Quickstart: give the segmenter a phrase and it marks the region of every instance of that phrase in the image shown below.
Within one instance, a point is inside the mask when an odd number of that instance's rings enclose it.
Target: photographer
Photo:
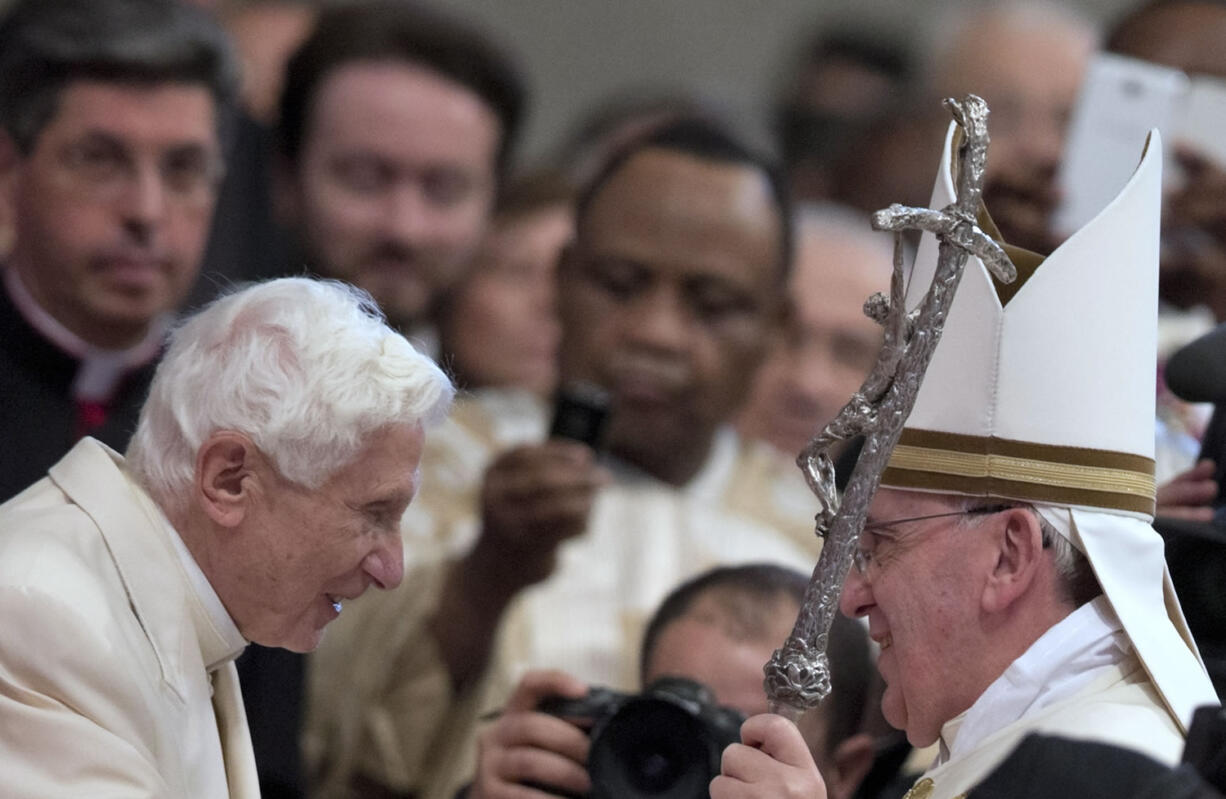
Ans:
[[[646,687],[667,676],[695,679],[710,689],[716,702],[748,715],[766,712],[766,699],[762,685],[762,665],[790,631],[807,581],[801,573],[776,566],[756,565],[717,568],[679,586],[663,601],[648,625],[643,641],[640,678]],[[587,694],[588,686],[561,671],[532,671],[521,679],[500,718],[480,735],[477,771],[467,799],[490,799],[587,794],[593,787],[588,772],[589,736],[580,719],[564,719],[538,710],[543,700],[553,697],[580,698]],[[864,628],[840,616],[832,630],[830,651],[833,689],[831,700],[800,720],[809,755],[818,762],[828,781],[828,795],[840,799],[849,798],[872,763],[873,747],[870,737],[861,731],[870,683],[868,646]]]

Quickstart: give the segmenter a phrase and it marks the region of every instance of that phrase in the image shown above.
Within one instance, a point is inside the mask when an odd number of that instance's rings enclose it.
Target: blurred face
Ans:
[[[420,424],[390,426],[371,435],[371,442],[349,465],[339,470],[318,489],[307,489],[287,481],[273,471],[249,531],[238,533],[250,537],[239,563],[212,581],[246,639],[268,646],[277,646],[300,652],[312,651],[322,639],[324,627],[339,615],[333,604],[356,598],[372,585],[385,590],[398,586],[404,573],[399,522],[417,490],[424,433]]]
[[[241,93],[244,108],[255,118],[266,124],[275,122],[277,104],[282,89],[285,66],[289,58],[310,32],[317,11],[309,5],[289,0],[242,6],[231,9],[222,16],[222,20],[235,45],[243,65]]]
[[[877,666],[886,684],[881,710],[889,724],[905,731],[911,744],[924,747],[936,741],[942,724],[968,708],[986,686],[968,678],[967,653],[975,651],[968,637],[977,617],[979,588],[974,578],[977,565],[994,555],[970,529],[961,527],[957,516],[891,524],[874,533],[867,527],[883,522],[957,510],[939,497],[882,488],[873,500],[860,544],[873,557],[864,576],[852,568],[844,585],[840,608],[847,617],[867,616],[870,635],[881,647]]]
[[[15,236],[9,260],[40,306],[67,328],[95,346],[114,349],[137,344],[156,317],[174,309],[183,299],[198,271],[222,169],[212,96],[204,86],[174,83],[132,85],[81,80],[70,82],[61,92],[56,113],[39,134],[30,153],[22,156],[8,137],[0,133],[0,187],[14,223]]]
[[[706,453],[713,431],[739,408],[780,319],[783,298],[779,279],[780,221],[763,174],[744,166],[705,161],[672,151],[647,149],[633,156],[595,196],[579,226],[576,243],[563,260],[559,310],[563,324],[562,379],[587,379],[610,390],[614,404],[607,437],[610,450],[665,480],[681,483],[692,475],[677,472],[678,464]]]
[[[787,454],[799,453],[860,387],[874,361],[882,343],[882,329],[862,312],[864,302],[873,292],[889,290],[889,253],[850,238],[840,238],[831,230],[802,229],[790,289],[793,311],[786,341],[776,349],[756,379],[750,399],[740,416],[740,429],[748,436],[765,439]]]
[[[319,87],[307,125],[297,171],[285,201],[315,268],[328,276],[350,282],[370,292],[393,322],[404,328],[421,322],[438,293],[453,284],[468,264],[484,232],[495,187],[495,166],[501,131],[497,116],[471,90],[427,70],[398,62],[356,62],[337,68]]]
[[[763,684],[763,667],[788,634],[795,611],[794,607],[790,616],[781,611],[781,618],[790,623],[785,630],[781,624],[777,641],[764,635],[756,641],[737,640],[728,635],[716,621],[691,615],[683,616],[667,626],[659,633],[645,676],[645,685],[665,676],[677,676],[695,680],[710,688],[719,704],[732,707],[749,716],[767,712],[768,705]]]
[[[235,45],[243,66],[241,93],[244,107],[255,118],[266,124],[275,122],[277,103],[282,89],[285,66],[289,58],[310,32],[316,16],[316,8],[293,0],[276,0],[258,4],[246,4],[226,10],[222,20]]]
[[[1121,35],[1116,43],[1120,52],[1144,60],[1180,69],[1193,74],[1226,78],[1226,54],[1221,45],[1226,32],[1226,8],[1215,2],[1175,2],[1154,9],[1144,14]]]
[[[1226,320],[1226,210],[1226,166],[1194,144],[1176,138],[1175,157],[1166,169],[1177,177],[1164,196],[1161,245],[1160,297],[1177,308],[1210,307],[1219,321]],[[1209,2],[1180,2],[1157,7],[1133,18],[1112,42],[1116,50],[1126,55],[1186,71],[1193,75],[1226,78],[1226,50],[1220,45],[1226,36],[1226,6]]]
[[[967,32],[951,55],[943,88],[957,97],[969,91],[984,97],[991,110],[991,141],[983,201],[1009,243],[1045,254],[1056,246],[1051,233],[1051,215],[1058,200],[1055,178],[1068,121],[1095,42],[1087,34],[1060,24],[1016,23],[993,17]]]
[[[470,388],[490,385],[523,387],[545,396],[553,390],[557,377],[557,351],[560,329],[555,310],[556,266],[562,249],[573,234],[573,214],[567,206],[562,205],[517,216],[496,224],[485,239],[471,270],[452,293],[445,319],[439,320],[442,348],[452,360],[460,381]]]

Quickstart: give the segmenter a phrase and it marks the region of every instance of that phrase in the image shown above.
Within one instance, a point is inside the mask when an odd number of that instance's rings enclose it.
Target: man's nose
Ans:
[[[872,604],[871,589],[867,579],[853,566],[848,572],[840,597],[839,609],[847,618],[855,618],[867,614]]]
[[[1056,167],[1063,153],[1069,110],[1058,107],[1037,104],[1033,107],[1028,108],[1021,121],[1018,139],[1019,145],[1031,164],[1044,167]]]
[[[387,197],[384,209],[383,224],[385,234],[398,242],[408,245],[415,245],[435,226],[431,205],[418,182],[407,180],[399,183],[392,189]]]
[[[399,529],[381,537],[379,544],[367,556],[363,565],[364,571],[369,575],[376,587],[385,590],[394,589],[401,583],[404,573],[403,544]]]
[[[655,349],[670,351],[681,351],[687,349],[691,327],[691,321],[683,300],[678,291],[668,286],[657,286],[635,298],[628,310],[625,329],[633,342]]]
[[[147,230],[157,224],[165,214],[168,200],[166,187],[159,169],[153,164],[135,165],[132,170],[121,193],[120,201],[122,213],[130,224]]]

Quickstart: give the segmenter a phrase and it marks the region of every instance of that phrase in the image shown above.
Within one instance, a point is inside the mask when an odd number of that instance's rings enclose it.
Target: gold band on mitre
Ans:
[[[1114,510],[1153,515],[1155,508],[1154,460],[1133,454],[908,428],[904,430],[880,481],[883,486],[985,496]]]

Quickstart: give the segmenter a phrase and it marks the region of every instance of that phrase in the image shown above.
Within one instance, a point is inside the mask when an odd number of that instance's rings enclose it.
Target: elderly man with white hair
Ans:
[[[367,294],[341,284],[293,278],[248,287],[216,301],[177,329],[155,377],[126,459],[93,439],[83,439],[39,481],[0,508],[0,743],[5,796],[259,796],[252,753],[233,660],[249,641],[300,651],[311,651],[342,607],[369,587],[394,588],[404,575],[399,520],[416,493],[425,429],[446,414],[454,389],[439,368],[387,325]]]

